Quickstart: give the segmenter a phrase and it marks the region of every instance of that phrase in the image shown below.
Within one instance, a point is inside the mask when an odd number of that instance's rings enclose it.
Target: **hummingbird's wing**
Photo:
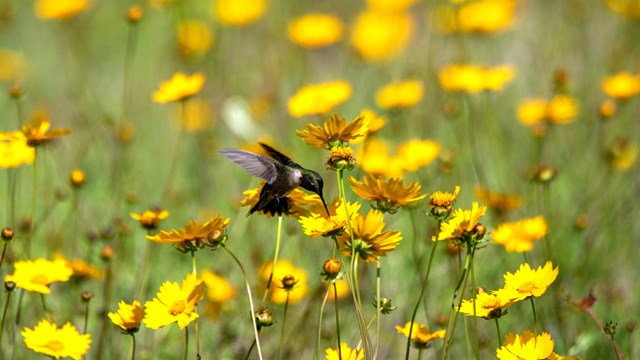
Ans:
[[[281,165],[276,160],[246,151],[234,149],[225,149],[218,151],[223,155],[236,164],[243,168],[252,175],[265,180],[268,184],[272,184],[277,177],[278,169]]]
[[[270,156],[278,161],[283,164],[294,167],[301,167],[297,163],[293,162],[290,158],[269,146],[263,143],[259,143],[259,144]]]

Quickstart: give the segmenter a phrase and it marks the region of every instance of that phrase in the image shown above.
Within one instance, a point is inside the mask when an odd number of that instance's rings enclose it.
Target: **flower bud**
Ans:
[[[100,257],[103,261],[108,262],[113,257],[114,253],[114,251],[112,247],[108,245],[106,245],[101,249],[100,256]]]
[[[341,266],[340,262],[336,259],[335,258],[331,258],[327,260],[326,260],[323,265],[323,271],[321,274],[325,279],[326,280],[331,280],[336,279],[339,274],[340,274]]]
[[[3,241],[11,241],[13,238],[15,234],[14,230],[13,229],[9,227],[4,227],[1,232],[1,236]]]
[[[282,288],[286,291],[291,291],[298,281],[297,281],[293,275],[285,275],[281,280],[282,284]]]
[[[131,5],[127,11],[127,13],[126,17],[129,22],[133,24],[134,24],[138,22],[142,19],[144,15],[144,11],[140,5]]]
[[[613,100],[609,99],[604,99],[600,104],[598,110],[599,115],[602,120],[609,120],[615,116],[617,109],[616,104]]]
[[[274,324],[274,321],[271,312],[265,307],[260,308],[255,314],[258,330],[264,327],[268,327]]]
[[[73,169],[70,173],[69,178],[71,183],[74,187],[78,188],[82,186],[86,180],[86,175],[84,171],[80,169]]]
[[[11,281],[6,281],[4,284],[5,290],[8,292],[10,292],[14,290],[16,286],[15,282]]]
[[[475,235],[477,239],[482,239],[486,233],[487,228],[486,227],[484,224],[480,223],[479,223],[474,226],[473,231],[472,231]]]
[[[384,297],[382,297],[380,301],[380,312],[385,315],[389,314],[394,311],[397,307],[392,306],[392,302],[390,298]],[[377,308],[377,300],[378,299],[374,298],[373,306]]]
[[[545,183],[551,182],[557,175],[557,170],[551,167],[544,165],[542,165],[536,169],[533,179],[538,182]]]
[[[21,86],[18,84],[13,84],[11,87],[9,92],[11,97],[14,99],[20,99],[23,93]]]
[[[92,299],[93,295],[90,291],[83,291],[81,295],[81,299],[85,302],[89,302]]]
[[[603,328],[605,333],[612,336],[616,334],[617,330],[618,324],[611,321],[609,321],[605,323]]]

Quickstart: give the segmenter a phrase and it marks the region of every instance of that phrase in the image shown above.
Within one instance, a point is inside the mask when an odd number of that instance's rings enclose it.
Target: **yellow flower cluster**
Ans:
[[[440,70],[438,76],[439,83],[443,90],[450,92],[455,92],[478,93],[484,91],[501,91],[507,83],[508,83],[515,77],[515,69],[510,65],[502,65],[494,67],[490,67],[481,65],[457,64],[453,64],[445,67]]]
[[[423,85],[421,81],[414,79],[396,82],[387,85],[377,91],[375,100],[377,106],[383,109],[392,109],[405,108],[413,106],[420,102],[423,96]]]
[[[491,235],[493,242],[504,246],[507,252],[526,252],[533,249],[533,242],[542,238],[547,234],[548,228],[546,221],[541,215],[533,218],[524,219],[514,222],[504,223],[500,225]]]
[[[430,164],[440,155],[441,148],[437,142],[430,140],[423,140],[413,139],[400,144],[393,155],[390,151],[390,145],[384,140],[377,138],[371,138],[365,145],[358,157],[358,164],[362,170],[372,175],[393,178],[402,178],[406,172],[412,172]]]
[[[579,105],[576,99],[568,95],[560,94],[548,100],[540,98],[529,99],[523,102],[518,106],[517,113],[521,123],[527,126],[533,126],[540,125],[544,122],[556,124],[567,124],[573,122],[579,112]]]

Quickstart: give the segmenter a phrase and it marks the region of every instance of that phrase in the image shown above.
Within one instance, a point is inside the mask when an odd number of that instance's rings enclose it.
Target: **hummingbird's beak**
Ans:
[[[322,194],[320,194],[322,193],[318,194],[323,204],[326,211],[328,217],[330,217],[331,216],[329,212],[328,208],[326,204]]]

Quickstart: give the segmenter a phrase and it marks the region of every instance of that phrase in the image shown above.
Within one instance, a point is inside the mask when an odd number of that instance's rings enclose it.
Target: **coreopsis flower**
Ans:
[[[162,284],[159,291],[154,299],[145,303],[145,314],[143,322],[146,327],[152,329],[158,329],[172,323],[177,322],[180,329],[183,329],[192,321],[199,317],[196,311],[197,303],[204,298],[205,288],[203,280],[198,280],[195,274],[191,273],[186,276],[181,285],[177,283],[167,281]]]
[[[315,84],[306,85],[301,88],[292,96],[288,99],[288,110],[290,115],[294,117],[301,117],[309,115],[324,115],[330,112],[337,106],[350,98],[352,93],[352,87],[347,81],[334,81]]]
[[[508,212],[520,208],[523,203],[523,197],[513,194],[504,193],[493,191],[479,186],[475,188],[474,194],[481,202],[487,204],[488,207],[496,212],[501,217]]]
[[[288,24],[287,29],[288,37],[293,43],[306,48],[319,48],[331,45],[337,42],[342,38],[344,27],[342,20],[338,17],[332,14],[316,13],[309,13],[291,20]]]
[[[602,89],[606,95],[617,100],[627,100],[639,94],[640,94],[640,75],[634,75],[626,71],[605,77],[602,81]]]
[[[45,144],[55,138],[70,134],[72,130],[68,129],[56,129],[50,130],[52,124],[44,113],[38,112],[33,117],[27,124],[23,125],[21,130],[26,140],[28,146],[36,147],[42,144]]]
[[[351,183],[353,192],[362,199],[373,202],[372,207],[383,212],[395,213],[400,208],[414,203],[426,197],[426,194],[420,194],[421,186],[417,181],[405,186],[401,179],[390,179],[386,181],[383,179],[374,177],[370,175],[363,179],[363,183],[358,181],[352,177],[348,180]]]
[[[204,22],[196,20],[184,20],[179,23],[177,29],[177,33],[178,49],[183,56],[187,57],[198,56],[207,52],[213,44],[214,40],[214,36],[212,31],[208,25]]]
[[[348,226],[347,211],[349,216],[350,221],[353,222],[361,206],[358,202],[351,203],[347,201],[346,210],[340,198],[336,198],[332,203],[327,204],[330,216],[328,217],[323,206],[319,204],[312,210],[308,216],[301,216],[297,219],[301,225],[305,235],[315,238],[322,236],[329,237],[341,235]]]
[[[61,254],[57,252],[54,256],[54,260],[61,260],[65,262],[68,267],[72,269],[73,275],[74,277],[86,279],[88,278],[99,279],[103,278],[103,273],[101,269],[81,259],[67,259]]]
[[[368,126],[367,136],[374,134],[381,130],[386,124],[388,120],[385,117],[378,115],[368,108],[364,108],[360,113],[359,117],[363,117],[367,119],[369,123]],[[364,140],[364,137],[358,139],[354,139],[354,142],[358,142],[360,140]]]
[[[35,158],[35,149],[32,147],[27,145],[27,139],[21,131],[16,131],[12,132],[0,132],[0,168],[16,168],[25,165],[32,164]]]
[[[506,314],[509,308],[515,301],[518,297],[519,294],[513,289],[501,289],[490,293],[483,291],[478,292],[475,297],[475,315],[474,312],[474,299],[463,300],[461,305],[456,311],[463,313],[467,316],[474,316],[490,319],[498,318]]]
[[[157,228],[158,224],[169,216],[169,211],[158,208],[151,209],[143,210],[142,214],[130,213],[131,218],[138,221],[142,227],[148,230],[152,230]]]
[[[630,20],[636,21],[640,20],[640,3],[636,0],[607,0],[607,4],[611,10],[624,16]]]
[[[543,332],[539,335],[535,336],[532,332],[525,330],[522,335],[510,333],[506,335],[504,345],[496,350],[496,355],[499,360],[530,360],[547,359],[553,353],[554,343],[549,333]]]
[[[446,222],[442,223],[438,239],[436,240],[464,240],[464,239],[472,236],[480,218],[485,214],[487,208],[485,205],[481,206],[476,202],[473,202],[471,210],[458,209],[454,211],[450,219]]]
[[[246,26],[256,22],[263,16],[267,8],[267,4],[266,0],[218,0],[213,3],[213,8],[212,8],[214,16],[219,23],[228,26]]]
[[[198,73],[189,76],[180,72],[178,72],[173,74],[171,79],[161,83],[159,89],[154,92],[152,98],[154,102],[161,103],[184,100],[200,92],[204,85],[205,81],[204,74]]]
[[[446,66],[439,71],[438,77],[439,83],[444,91],[451,92],[479,93],[483,91],[501,91],[507,83],[509,83],[515,76],[515,69],[510,65],[503,65],[492,67],[481,65],[459,64],[452,64]]]
[[[68,20],[74,17],[78,14],[85,11],[90,7],[90,0],[37,0],[34,5],[34,10],[37,17],[44,20]]]
[[[536,125],[542,122],[546,119],[547,115],[547,100],[540,98],[533,98],[524,101],[519,104],[517,109],[517,113],[520,123],[527,126],[531,126]]]
[[[448,217],[452,210],[453,205],[460,191],[460,186],[455,185],[453,193],[438,191],[431,194],[429,203],[431,207],[430,214],[440,221],[444,220]]]
[[[414,34],[416,25],[414,20],[409,13],[404,11],[394,12],[387,12],[372,10],[366,10],[358,15],[352,27],[352,31],[350,40],[352,45],[360,56],[366,61],[372,62],[392,59],[402,53],[406,48]]]
[[[547,234],[548,228],[547,223],[541,215],[536,217],[524,219],[518,221],[500,224],[496,230],[492,232],[491,236],[494,243],[499,244],[504,246],[507,252],[518,252],[520,253],[529,251],[533,249],[533,242],[542,238]]]
[[[391,154],[390,145],[384,140],[377,138],[370,138],[363,148],[362,152],[358,156],[358,166],[365,172],[375,176],[389,177],[394,178],[403,176],[404,172],[402,168],[403,166],[400,160]]]
[[[356,160],[353,153],[353,149],[349,146],[344,146],[340,145],[338,146],[331,147],[330,152],[330,157],[326,160],[327,165],[327,169],[338,170],[351,170],[355,165]]]
[[[15,269],[14,273],[5,277],[5,281],[13,281],[17,287],[27,290],[44,294],[49,294],[51,291],[49,287],[52,284],[58,282],[65,282],[69,280],[74,271],[68,266],[64,260],[57,260],[51,261],[41,258],[34,260],[16,261],[14,265]]]
[[[214,319],[218,317],[223,306],[229,301],[237,296],[237,290],[228,280],[223,277],[208,270],[204,270],[198,273],[200,278],[205,284],[207,301],[205,305],[205,313],[210,317]]]
[[[457,30],[461,32],[468,32],[488,34],[503,31],[512,27],[514,23],[514,18],[517,2],[516,0],[478,0],[464,3],[457,11],[456,20]]]
[[[514,274],[507,272],[504,276],[505,284],[504,289],[517,291],[518,296],[515,300],[522,300],[531,297],[539,297],[543,295],[556,278],[558,274],[558,266],[554,269],[551,262],[547,261],[544,266],[541,266],[534,270],[530,266],[528,263],[522,264],[518,270]]]
[[[404,11],[409,10],[410,7],[416,3],[416,0],[368,0],[366,1],[368,9],[371,9],[382,12],[390,13]]]
[[[446,330],[440,330],[433,332],[429,331],[425,325],[413,322],[413,328],[411,328],[411,322],[407,322],[404,327],[400,326],[396,326],[396,330],[398,333],[408,337],[411,332],[411,344],[415,347],[419,349],[424,349],[430,346],[432,341],[438,339],[443,339],[446,334]]]
[[[607,148],[607,155],[610,166],[613,170],[620,171],[628,171],[635,163],[638,156],[638,148],[637,144],[625,138],[617,137],[619,138],[614,139],[612,144]]]
[[[21,79],[23,79],[26,73],[27,62],[23,54],[9,49],[0,48],[0,80],[8,82],[19,83]]]
[[[285,215],[297,218],[304,216],[308,216],[310,212],[306,207],[322,203],[318,195],[314,194],[308,194],[297,187],[283,198],[275,198],[260,211],[268,218],[276,215]],[[243,207],[247,206],[251,208],[259,201],[261,189],[265,185],[263,184],[256,188],[244,191],[243,194],[246,197],[239,203]]]
[[[397,149],[395,156],[401,164],[403,171],[413,172],[418,170],[423,167],[428,165],[434,161],[440,154],[441,148],[437,142],[430,140],[411,139],[400,144]]]
[[[42,320],[32,329],[25,327],[21,333],[26,347],[34,351],[56,359],[69,357],[75,360],[81,360],[89,350],[91,342],[91,334],[80,334],[74,326],[68,322],[59,329],[56,324],[51,323],[47,320]]]
[[[118,306],[118,312],[109,312],[108,316],[114,325],[120,327],[123,332],[129,334],[137,332],[144,315],[144,311],[141,307],[139,301],[134,300],[130,305],[123,301],[119,301]]]
[[[550,99],[547,106],[547,115],[550,122],[556,124],[567,124],[573,122],[579,111],[579,106],[577,100],[569,95],[559,94]]]
[[[325,350],[326,360],[360,360],[364,358],[364,349],[362,348],[355,349],[351,349],[347,343],[341,341],[340,346],[340,350],[336,349],[328,348]]]
[[[422,81],[414,79],[408,80],[395,82],[388,84],[377,91],[375,99],[377,107],[384,109],[394,109],[405,108],[413,106],[422,100],[423,94],[423,85]]]
[[[367,118],[360,116],[353,120],[347,123],[346,119],[335,114],[324,122],[322,127],[311,124],[306,124],[306,129],[296,131],[296,134],[300,137],[307,143],[312,146],[319,149],[325,148],[329,149],[335,146],[344,145],[350,141],[365,136],[368,130],[368,126],[369,122]]]
[[[304,270],[293,265],[291,261],[282,259],[276,262],[275,268],[273,274],[273,281],[270,287],[269,291],[272,301],[277,304],[284,304],[287,300],[287,294],[289,304],[294,304],[300,301],[308,292],[307,275]],[[263,265],[260,270],[260,275],[265,282],[267,282],[271,273],[272,266],[272,262],[268,262]],[[282,280],[285,276],[289,275],[296,279],[295,284],[291,289],[285,290],[282,284]]]
[[[151,241],[163,243],[175,244],[177,249],[184,252],[188,252],[197,250],[207,246],[214,248],[226,240],[226,228],[231,223],[229,218],[224,220],[220,214],[212,217],[203,223],[198,223],[194,220],[190,220],[183,229],[167,231],[161,230],[156,235],[152,236],[147,235],[146,238]]]
[[[351,255],[353,250],[364,262],[373,262],[386,255],[397,247],[402,239],[402,234],[398,231],[383,230],[385,226],[383,219],[383,213],[375,209],[369,211],[367,215],[359,214],[353,222],[351,230],[354,235],[351,236],[348,228],[339,238],[340,247],[344,255]],[[353,242],[350,240],[353,237]]]

